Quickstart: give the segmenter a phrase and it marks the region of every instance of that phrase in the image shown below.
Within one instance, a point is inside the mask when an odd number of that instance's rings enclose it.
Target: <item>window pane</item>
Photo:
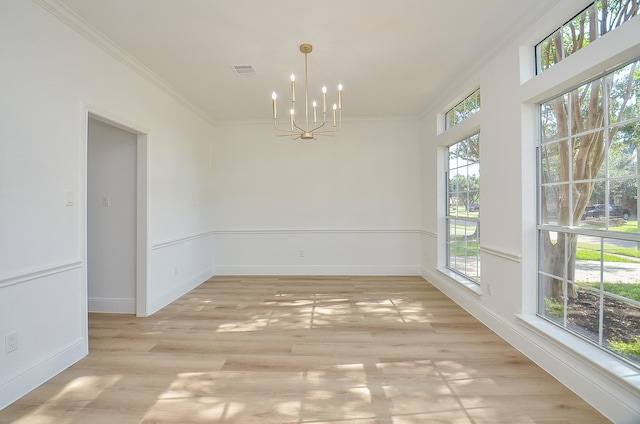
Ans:
[[[586,286],[578,289],[575,298],[570,298],[567,302],[567,328],[592,341],[598,343],[600,339],[600,333],[601,329],[600,322],[600,298],[599,291]]]
[[[480,90],[478,89],[472,93],[460,102],[445,114],[445,130],[455,125],[470,116],[474,114],[480,110]]]
[[[553,143],[542,146],[542,181],[544,184],[551,183],[556,183],[560,181],[560,167],[561,163],[560,154],[560,148],[559,143]],[[564,172],[565,176],[568,172]],[[566,182],[566,177],[564,179]]]
[[[593,41],[637,15],[640,1],[636,0],[610,1],[599,0],[591,3],[568,22],[547,38],[538,43],[535,48],[537,71],[539,73],[553,66],[568,56],[585,47]]]
[[[597,128],[601,128],[605,124],[601,119],[603,118],[601,111],[604,110],[603,99],[602,79],[597,79],[589,83],[583,85],[576,90],[572,91],[570,95],[571,103],[572,108],[579,107],[581,120],[574,120],[572,123],[572,133],[577,134]],[[571,117],[575,117],[574,113]]]
[[[601,0],[596,2],[599,11],[601,11],[599,18],[601,33],[602,35],[616,28],[637,14],[638,10],[638,0],[614,1],[605,1]],[[606,8],[602,6],[606,4]]]
[[[638,68],[640,65],[640,61],[635,61],[611,74],[605,78],[610,89],[610,119],[612,123],[622,122],[640,117],[640,110],[636,107],[629,107],[628,99],[637,99],[640,91],[640,81],[637,77]]]
[[[601,130],[587,133],[576,137],[572,139],[573,163],[573,175],[572,177],[574,181],[585,180],[589,180],[594,179],[603,166],[605,159],[606,146],[604,138],[605,132]],[[599,177],[604,177],[607,175],[599,175]]]
[[[556,118],[556,114],[553,108],[556,105],[560,105],[563,103],[562,99],[560,100],[556,100],[554,105],[550,102],[544,103],[541,106],[541,141],[543,145],[550,141],[554,140],[558,138],[558,123]]]
[[[548,231],[541,231],[539,245],[539,299],[540,303],[539,310],[540,315],[564,326],[566,315],[566,297],[563,296],[567,286],[566,275],[566,262],[564,258],[564,245],[565,239],[564,234]]]
[[[542,197],[543,195],[542,204],[542,215],[541,219],[543,224],[557,224],[558,217],[559,203],[559,197],[560,187],[557,185],[553,185],[549,186],[546,186],[541,189],[543,190]]]
[[[480,190],[479,167],[479,134],[475,134],[449,147],[448,154],[448,196],[447,201],[449,206],[447,216],[447,267],[457,273],[479,283],[480,273],[479,240],[479,194]]]
[[[608,283],[618,285],[624,285],[619,290],[624,290],[625,287],[631,290],[634,287],[640,287],[640,251],[638,243],[631,241],[620,240],[612,238],[606,238],[604,241],[604,250],[603,280],[605,284],[605,290],[612,292],[610,293],[620,294],[626,297],[635,298],[640,297],[640,293],[627,292],[623,291],[619,292],[606,286]],[[635,300],[640,302],[640,298]]]
[[[637,364],[640,364],[640,339],[637,329],[640,328],[640,308],[637,303],[633,303],[609,296],[605,296],[604,301],[605,306],[603,319],[605,346],[617,354]]]

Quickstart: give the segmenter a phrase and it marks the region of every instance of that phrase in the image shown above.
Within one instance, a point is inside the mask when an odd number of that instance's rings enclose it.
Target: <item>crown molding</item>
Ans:
[[[90,24],[84,20],[72,10],[58,0],[32,0],[37,4],[74,30],[96,46],[139,75],[176,101],[187,108],[212,125],[216,122],[202,110],[189,101],[180,92],[126,51],[120,47]]]

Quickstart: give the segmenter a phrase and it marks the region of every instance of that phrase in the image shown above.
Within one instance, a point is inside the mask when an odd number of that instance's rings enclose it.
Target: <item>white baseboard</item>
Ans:
[[[148,312],[150,315],[156,312],[182,296],[197,287],[201,284],[206,281],[214,275],[214,271],[212,267],[195,276],[186,280],[172,289],[156,297],[150,299],[150,308]]]
[[[328,275],[379,275],[402,276],[420,276],[420,266],[370,265],[336,266],[324,265],[299,265],[294,266],[282,265],[267,265],[259,266],[242,265],[240,266],[216,266],[214,269],[216,275]]]
[[[78,339],[69,345],[61,349],[28,369],[9,375],[2,381],[0,381],[0,410],[1,410],[22,397],[45,382],[49,380],[84,357],[88,354],[88,345],[86,340]]]
[[[88,308],[89,312],[111,313],[130,314],[136,314],[136,300],[133,298],[129,299],[107,298],[88,298]]]

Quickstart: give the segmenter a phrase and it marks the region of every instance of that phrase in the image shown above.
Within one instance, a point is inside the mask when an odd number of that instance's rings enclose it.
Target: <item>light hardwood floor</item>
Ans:
[[[423,279],[414,277],[215,277],[152,316],[140,319],[128,315],[90,314],[90,355],[1,412],[0,422],[44,424],[55,423],[355,423],[608,423],[604,417],[476,320]]]

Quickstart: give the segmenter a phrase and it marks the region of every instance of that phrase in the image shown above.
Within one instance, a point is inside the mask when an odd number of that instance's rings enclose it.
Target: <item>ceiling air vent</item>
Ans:
[[[252,65],[232,65],[234,71],[237,76],[254,76],[256,75],[255,70]]]

